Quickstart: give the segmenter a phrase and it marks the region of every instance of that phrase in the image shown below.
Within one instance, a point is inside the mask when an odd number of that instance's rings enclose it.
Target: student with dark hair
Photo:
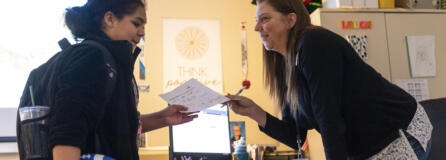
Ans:
[[[257,0],[257,22],[255,29],[259,34],[263,43],[263,53],[265,82],[273,98],[277,99],[278,105],[282,110],[282,120],[277,119],[266,112],[253,101],[246,97],[229,95],[230,100],[229,104],[234,112],[251,118],[259,124],[261,130],[272,137],[293,148],[299,149],[299,145],[306,138],[307,130],[316,129],[321,135],[324,147],[326,158],[339,160],[358,159],[427,159],[429,152],[432,130],[432,126],[422,106],[418,104],[414,98],[403,90],[385,79],[370,66],[363,61],[344,38],[326,29],[312,25],[307,11],[301,0]]]
[[[56,79],[56,84],[51,107],[51,116],[49,120],[49,131],[48,140],[49,146],[53,153],[53,160],[79,160],[81,154],[92,153],[102,154],[120,160],[139,160],[137,142],[137,136],[142,133],[167,126],[189,122],[198,116],[182,112],[188,108],[178,105],[171,105],[158,112],[140,115],[137,110],[138,94],[136,83],[133,74],[134,62],[140,50],[136,45],[144,34],[144,26],[147,20],[144,1],[138,0],[89,0],[85,5],[66,9],[65,22],[77,41],[83,41],[88,40],[97,42],[109,51],[116,63],[116,69],[105,63],[102,51],[98,46],[86,44],[76,45],[72,52],[65,55],[62,65],[59,69],[60,73]],[[107,100],[108,87],[105,86],[112,78],[116,78],[116,82],[109,100]]]

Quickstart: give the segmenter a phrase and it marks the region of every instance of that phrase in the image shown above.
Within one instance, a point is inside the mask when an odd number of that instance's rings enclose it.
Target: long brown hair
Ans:
[[[270,94],[277,102],[278,106],[284,107],[288,101],[290,103],[290,109],[296,111],[298,108],[298,96],[297,75],[295,67],[298,48],[297,49],[298,43],[304,31],[313,28],[309,14],[301,0],[257,0],[257,4],[263,3],[267,3],[277,10],[277,11],[286,16],[291,13],[296,13],[296,21],[294,27],[289,30],[286,51],[286,58],[280,54],[273,51],[268,51],[263,46],[263,53],[265,85],[269,88]]]

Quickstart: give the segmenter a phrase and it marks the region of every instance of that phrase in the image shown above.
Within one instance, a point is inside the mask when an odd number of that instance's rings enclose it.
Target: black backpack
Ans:
[[[115,69],[114,72],[116,75],[116,64],[112,55],[104,46],[97,42],[92,40],[85,40],[81,43],[71,45],[68,40],[64,38],[58,42],[62,50],[57,53],[46,62],[32,71],[29,75],[23,92],[20,100],[19,109],[25,107],[32,106],[31,94],[28,86],[32,86],[32,90],[35,103],[35,106],[47,106],[51,107],[52,101],[55,95],[55,88],[57,78],[60,73],[60,69],[63,64],[64,59],[71,53],[74,48],[81,45],[90,45],[98,48],[102,52],[107,66]],[[42,160],[52,159],[52,150],[48,145],[47,141],[48,125],[48,117],[51,116],[51,111],[50,113],[39,118],[21,121],[18,109],[16,123],[17,139],[19,154],[21,160],[27,160],[31,159]],[[36,135],[30,136],[22,133],[22,129],[29,129],[32,122],[39,122],[38,132],[40,136]],[[114,77],[107,83],[106,100],[109,101],[112,95],[116,82],[116,76],[112,76]],[[99,145],[95,144],[95,149],[99,151],[100,150]],[[96,138],[95,143],[98,142]]]

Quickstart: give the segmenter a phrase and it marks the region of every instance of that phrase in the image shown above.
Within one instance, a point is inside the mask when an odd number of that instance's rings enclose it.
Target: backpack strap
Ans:
[[[109,74],[110,80],[106,85],[106,95],[105,104],[109,103],[113,94],[117,81],[117,76],[116,63],[114,58],[111,54],[108,49],[101,44],[95,41],[91,40],[85,40],[81,43],[94,46],[101,50],[103,54],[105,63],[107,67],[110,71]],[[94,133],[94,148],[95,152],[100,153],[101,151],[100,138],[98,134],[97,133],[98,125],[96,125]]]
[[[109,77],[111,78],[110,83],[107,83],[106,86],[107,90],[106,91],[106,102],[107,104],[110,100],[114,90],[116,83],[117,70],[115,69],[116,68],[116,63],[114,58],[111,54],[108,49],[101,44],[95,41],[91,40],[85,40],[81,43],[91,45],[97,47],[103,54],[105,63],[108,68],[111,72],[110,71]],[[68,38],[64,38],[60,40],[59,39],[58,43],[61,49],[65,50],[73,45],[66,39]]]
[[[82,43],[94,46],[101,50],[101,53],[102,51],[104,57],[105,63],[107,67],[110,71],[109,76],[111,78],[110,83],[107,83],[106,86],[106,105],[110,100],[112,95],[115,87],[117,78],[115,77],[117,76],[116,63],[114,58],[111,54],[107,48],[106,48],[101,44],[95,41],[91,40],[84,40]]]
[[[58,43],[61,49],[64,50],[70,47],[71,45],[71,43],[65,38],[64,38],[60,40],[59,39]]]

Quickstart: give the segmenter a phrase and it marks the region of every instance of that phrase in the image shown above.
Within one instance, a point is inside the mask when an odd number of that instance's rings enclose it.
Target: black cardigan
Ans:
[[[80,45],[65,57],[60,75],[57,79],[57,90],[53,100],[54,103],[51,111],[54,115],[50,118],[49,146],[51,148],[57,145],[65,145],[76,146],[80,148],[82,153],[100,153],[117,159],[138,160],[138,149],[136,144],[138,123],[138,115],[135,96],[132,85],[134,62],[140,50],[132,54],[132,47],[130,43],[126,41],[115,41],[108,38],[103,32],[89,36],[87,39],[96,41],[105,46],[114,58],[116,63],[117,79],[113,94],[109,103],[105,104],[105,86],[109,74],[109,70],[104,62],[103,55],[99,49],[93,46],[87,45]]]
[[[330,31],[323,29],[314,29],[304,33],[299,51],[297,66],[298,74],[298,84],[299,112],[291,113],[288,106],[283,107],[282,115],[283,119],[279,120],[268,114],[265,128],[260,128],[268,135],[293,148],[297,148],[296,139],[296,121],[302,134],[305,139],[307,130],[315,128],[321,135],[327,159],[343,160],[348,159],[364,159],[377,153],[399,136],[398,129],[406,129],[416,111],[417,103],[413,97],[403,90],[385,79],[370,66],[363,61],[345,39]]]

